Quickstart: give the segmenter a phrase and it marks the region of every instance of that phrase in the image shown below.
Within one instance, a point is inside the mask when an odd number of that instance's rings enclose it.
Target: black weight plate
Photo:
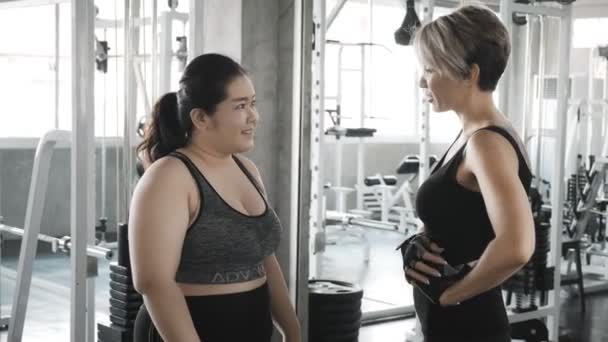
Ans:
[[[355,331],[359,331],[361,324],[360,320],[341,324],[311,324],[310,327],[311,334],[317,335],[336,334],[347,334],[351,333]]]
[[[541,321],[537,319],[533,319],[531,320],[525,321],[511,324],[511,334],[513,338],[522,339],[529,341],[544,341],[548,339],[548,330],[545,324]]]
[[[131,342],[133,338],[133,330],[128,328],[112,324],[109,326],[102,324],[97,324],[98,332],[98,337],[101,341],[106,342]]]
[[[330,280],[312,280],[308,283],[310,299],[315,301],[319,298],[324,298],[320,300],[339,301],[341,302],[346,301],[351,301],[361,299],[363,296],[363,290],[359,287],[353,284],[345,282]]]
[[[130,311],[138,311],[143,302],[142,300],[138,301],[125,302],[114,298],[109,299],[111,307],[119,308],[120,309]]]
[[[113,290],[125,293],[126,294],[132,294],[137,293],[133,286],[131,285],[127,285],[113,281],[110,281],[110,288]]]
[[[138,293],[128,294],[118,291],[110,289],[110,294],[111,298],[117,299],[123,301],[129,302],[134,301],[140,301],[142,300],[142,296]]]
[[[539,252],[534,254],[533,256],[533,260],[535,261],[542,260],[546,260],[548,256],[548,252],[544,251],[545,252],[540,252],[539,250]]]
[[[311,341],[318,342],[338,342],[357,341],[359,335],[359,331],[355,331],[347,334],[331,334],[315,335],[311,334],[312,338]]]
[[[309,319],[309,329],[316,331],[340,331],[351,330],[355,327],[360,327],[361,323],[360,319],[350,321],[344,320],[335,320],[331,321],[329,320]]]
[[[127,285],[132,285],[132,281],[131,277],[122,275],[115,273],[110,273],[110,279],[116,282]]]
[[[536,245],[535,251],[539,251],[548,252],[550,249],[550,242],[548,241],[538,241]]]
[[[114,307],[110,307],[109,309],[111,314],[117,317],[119,317],[125,319],[135,319],[136,316],[138,311],[132,310],[130,311]]]
[[[325,324],[329,324],[351,322],[358,321],[361,319],[362,315],[361,311],[355,311],[351,312],[309,312],[309,321],[325,322]]]
[[[313,295],[309,295],[309,305],[313,306],[322,307],[329,306],[333,307],[336,306],[341,307],[339,306],[356,307],[360,305],[362,298],[355,298],[351,295],[352,296],[333,296]]]
[[[361,300],[351,302],[335,303],[331,302],[313,301],[311,300],[309,303],[309,311],[316,314],[333,313],[341,313],[356,312],[360,311],[361,305]]]
[[[547,255],[549,252],[548,247],[546,248],[537,248],[534,253],[533,255],[533,259],[535,257]]]
[[[124,276],[131,277],[131,273],[130,270],[126,267],[120,265],[119,266],[117,262],[112,262],[110,265],[110,271],[113,273]]]
[[[531,261],[537,261],[546,258],[548,254],[546,251],[538,251],[534,253],[531,259]]]
[[[131,320],[122,318],[112,315],[109,316],[111,322],[117,325],[124,327],[133,327],[135,320],[133,319]]]

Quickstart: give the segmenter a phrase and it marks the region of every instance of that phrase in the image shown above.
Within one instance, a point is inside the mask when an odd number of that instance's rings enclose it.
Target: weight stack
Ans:
[[[121,224],[118,228],[118,262],[114,262],[110,264],[110,318],[111,325],[98,324],[98,342],[133,342],[133,327],[138,310],[143,303],[143,299],[141,295],[135,291],[133,284],[128,255],[127,224]]]
[[[550,224],[546,222],[540,222],[536,221],[535,226],[536,244],[534,253],[528,263],[521,269],[507,280],[503,285],[504,289],[514,292],[516,296],[516,308],[513,309],[514,312],[525,312],[537,309],[536,296],[536,292],[544,290],[544,282],[548,259],[548,253],[550,250]],[[522,301],[524,296],[529,296],[529,303],[526,307]]]
[[[309,342],[357,342],[361,325],[361,302],[363,295],[363,290],[359,287],[350,283],[332,280],[311,280],[308,285],[309,287]]]

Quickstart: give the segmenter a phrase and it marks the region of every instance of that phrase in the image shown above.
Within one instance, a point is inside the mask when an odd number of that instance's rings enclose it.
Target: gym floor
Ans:
[[[364,245],[358,238],[341,235],[340,244],[329,246],[322,256],[320,278],[327,277],[331,274],[333,279],[357,282],[364,288],[365,297],[363,303],[363,311],[411,304],[409,291],[399,273],[400,261],[394,250],[397,243],[404,237],[394,232],[374,230],[368,230],[366,234],[371,246],[369,267],[363,263]],[[60,342],[69,341],[69,287],[70,277],[68,256],[61,254],[52,254],[41,244],[36,259],[24,332],[23,342],[35,341]],[[608,342],[608,328],[605,323],[608,322],[608,293],[589,295],[586,299],[587,310],[585,314],[580,314],[580,302],[577,296],[570,296],[568,291],[562,291],[563,303],[560,323],[562,334],[568,338],[560,338],[561,342]],[[2,315],[8,315],[15,284],[18,246],[18,241],[8,241],[4,246],[2,253],[2,266],[0,276]],[[390,342],[402,342],[415,323],[413,319],[408,319],[362,327],[359,342],[385,341]],[[108,323],[109,297],[109,263],[103,260],[99,265],[99,275],[96,279],[96,317],[99,323]],[[7,341],[7,332],[0,332],[0,341]]]

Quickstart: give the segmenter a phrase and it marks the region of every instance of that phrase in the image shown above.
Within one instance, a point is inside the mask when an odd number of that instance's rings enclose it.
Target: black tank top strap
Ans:
[[[493,125],[490,126],[487,126],[479,129],[474,132],[473,135],[477,133],[478,132],[485,130],[489,130],[497,133],[501,135],[507,139],[515,149],[519,157],[521,154],[520,148],[517,142],[510,132],[508,132],[504,127]]]
[[[438,162],[436,162],[431,171],[430,174],[432,174],[437,170],[441,168],[445,163],[445,160],[449,152],[456,143],[462,134],[464,132],[461,130],[457,136],[445,152],[442,157]]]
[[[528,158],[524,146],[520,144],[513,134],[509,132],[506,128],[500,126],[492,125],[481,128],[474,132],[471,136],[482,130],[489,130],[497,133],[504,137],[512,146],[516,153],[518,160],[519,165],[519,169],[518,174],[524,185],[529,185],[531,181],[532,177],[531,165]],[[464,148],[460,155],[461,160],[464,156]],[[455,170],[452,170],[452,172],[455,176]]]
[[[490,126],[484,127],[474,132],[473,134],[483,130],[489,130],[497,133],[501,135],[508,140],[513,147],[517,155],[520,165],[521,166],[525,166],[530,172],[530,167],[527,159],[522,148],[523,148],[508,130],[500,126],[492,125]]]
[[[240,159],[240,158],[235,155],[232,156],[238,166],[246,176],[263,198],[265,199],[265,197],[262,189],[261,186],[257,180],[250,172]]]

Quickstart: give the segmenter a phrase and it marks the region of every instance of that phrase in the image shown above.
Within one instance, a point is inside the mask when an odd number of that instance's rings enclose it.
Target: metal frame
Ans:
[[[44,206],[44,201],[48,183],[48,174],[54,146],[59,141],[65,141],[70,139],[68,132],[55,131],[57,132],[47,133],[40,141],[34,161],[33,171],[28,198],[24,227],[26,233],[21,243],[20,255],[18,263],[18,269],[15,289],[11,311],[8,336],[8,340],[16,342],[21,341],[24,325],[25,315],[31,282],[32,267],[34,259]]]
[[[311,253],[309,236],[314,215],[313,210],[311,183],[315,165],[311,163],[312,159],[305,157],[311,155],[314,129],[313,120],[311,91],[314,87],[311,69],[315,51],[312,49],[313,29],[313,2],[304,0],[294,0],[294,7],[293,72],[292,120],[291,177],[290,223],[293,228],[297,227],[296,234],[291,234],[288,284],[290,289],[290,295],[295,302],[296,310],[301,322],[302,334],[302,341],[308,341],[308,300],[309,296],[308,285],[310,269],[310,257]]]
[[[94,71],[94,23],[95,17],[93,0],[72,0],[72,9],[72,123],[73,131],[71,169],[71,235],[73,246],[71,253],[71,294],[70,298],[71,316],[70,334],[72,342],[81,341],[94,342],[94,290],[95,286],[94,279],[87,277],[87,244],[94,244],[95,208],[95,197],[94,162],[95,158],[94,139]]]
[[[316,241],[317,234],[322,234],[324,211],[322,198],[324,190],[323,184],[324,174],[324,168],[319,165],[321,161],[321,147],[324,140],[324,136],[323,132],[325,111],[324,100],[324,71],[325,49],[325,30],[326,24],[325,1],[321,0],[313,0],[312,18],[313,20],[313,39],[312,58],[311,63],[312,67],[311,92],[311,121],[310,142],[311,180],[311,188],[310,209],[311,213],[310,234],[310,239],[306,240],[311,258],[314,262],[309,263],[309,269],[310,277],[314,278],[317,274],[318,262],[318,257],[315,256],[317,248],[309,240]]]
[[[57,238],[39,233],[41,224],[48,184],[50,165],[55,147],[61,142],[74,142],[71,132],[54,130],[47,133],[40,140],[35,157],[25,219],[25,225],[23,229],[4,225],[0,219],[0,234],[7,233],[22,237],[20,253],[16,275],[16,284],[9,323],[8,340],[16,342],[21,341],[23,333],[26,312],[32,280],[33,265],[39,240],[51,244],[53,252],[61,251],[70,252],[72,267],[74,262],[75,254],[83,250],[84,254],[83,260],[85,268],[84,273],[72,272],[72,297],[74,292],[80,290],[80,296],[89,295],[87,299],[93,298],[93,302],[83,301],[71,303],[73,316],[74,307],[85,310],[86,314],[80,317],[81,321],[87,318],[87,325],[71,325],[73,338],[80,338],[86,333],[89,337],[88,341],[94,341],[90,335],[94,333],[94,326],[90,322],[94,322],[94,288],[89,288],[94,273],[88,271],[87,266],[95,262],[95,258],[111,259],[114,255],[111,250],[96,246],[89,239],[83,243],[77,239],[90,238],[92,230],[87,226],[72,226],[72,235],[76,229],[80,233],[75,239],[73,234],[71,239]],[[76,210],[75,204],[72,204],[72,225],[75,221],[75,214],[81,218],[92,218],[94,213],[92,209],[81,215]],[[90,171],[85,179],[92,178]],[[88,199],[83,205],[92,204]],[[75,286],[74,282],[79,282],[80,287]],[[75,189],[72,182],[72,193]],[[86,275],[86,283],[82,280]],[[87,197],[91,196],[85,193]]]
[[[329,15],[326,20],[326,30],[328,30],[335,20],[340,12],[341,11],[348,0],[339,0],[331,11]]]
[[[367,53],[371,54],[371,50],[367,51],[366,47],[372,45],[364,43],[352,43],[332,42],[331,44],[338,45],[338,63],[337,92],[335,98],[337,105],[342,105],[342,71],[354,71],[360,73],[361,89],[359,127],[364,127],[365,119],[370,116],[366,113],[368,108],[367,94],[369,86],[367,73],[368,63]],[[368,138],[355,138],[357,146],[356,181],[355,188],[342,187],[342,165],[343,147],[347,138],[339,134],[335,134],[335,153],[334,186],[331,188],[336,192],[335,203],[336,210],[340,212],[347,212],[346,207],[346,196],[353,191],[356,191],[356,209],[361,210],[365,209],[363,203],[365,187],[364,181],[365,167],[364,163],[365,157],[365,145],[364,141]],[[361,63],[361,68],[357,69],[346,69],[342,68],[342,59],[345,46],[356,47],[360,47]],[[340,130],[340,121],[338,121],[337,129]],[[330,99],[333,97],[326,97],[323,93],[324,99]]]
[[[337,8],[345,4],[339,2],[328,18],[325,12],[325,0],[314,0],[312,11],[314,29],[312,59],[309,63],[312,67],[311,73],[312,77],[311,101],[310,162],[311,178],[310,185],[311,193],[309,198],[310,202],[310,221],[307,225],[309,229],[309,234],[305,235],[305,245],[311,255],[309,264],[310,276],[314,278],[317,274],[319,259],[315,255],[320,248],[316,243],[320,240],[316,237],[323,232],[323,226],[325,217],[323,200],[323,191],[324,168],[319,165],[321,161],[321,147],[324,143],[325,138],[324,131],[325,112],[324,81],[325,37],[329,21],[333,21],[338,12]],[[395,312],[401,315],[412,314],[413,307],[404,307],[363,314],[363,322],[377,320],[379,313],[382,317],[389,316],[394,316]],[[365,102],[362,102],[362,109],[361,118],[365,119]],[[371,222],[362,222],[367,226],[371,226]],[[361,158],[361,148],[357,153]],[[362,87],[365,87],[365,82],[363,82]],[[357,223],[360,219],[355,219]]]
[[[15,8],[31,7],[35,7],[47,5],[51,5],[71,2],[73,0],[0,0],[0,9]]]
[[[415,97],[416,108],[419,114],[418,122],[420,131],[419,130],[420,159],[418,180],[420,185],[426,180],[430,173],[429,153],[430,137],[430,104],[422,95],[422,90],[416,86]],[[422,14],[423,12],[422,25],[432,21],[434,12],[435,2],[434,0],[423,0],[423,1],[420,7]],[[415,82],[417,82],[421,75],[416,74]]]
[[[562,213],[564,201],[564,173],[566,141],[566,119],[568,107],[568,82],[572,25],[572,5],[564,5],[557,7],[552,7],[515,4],[510,0],[501,0],[500,12],[503,22],[507,27],[509,32],[513,32],[512,13],[520,13],[556,17],[560,18],[559,47],[559,56],[560,66],[559,70],[557,96],[558,100],[557,111],[556,147],[553,183],[551,203],[554,213],[551,219],[551,224],[553,228],[551,239],[551,252],[553,265],[560,266],[561,260],[561,215],[556,213]],[[526,319],[548,317],[550,339],[555,340],[559,334],[560,299],[559,294],[561,276],[559,267],[555,267],[554,280],[554,290],[549,299],[549,305],[538,310],[523,314],[510,314],[508,319],[512,322]],[[507,96],[511,86],[512,66],[508,65],[500,85],[500,91],[499,108],[505,113],[509,113],[509,100]]]

